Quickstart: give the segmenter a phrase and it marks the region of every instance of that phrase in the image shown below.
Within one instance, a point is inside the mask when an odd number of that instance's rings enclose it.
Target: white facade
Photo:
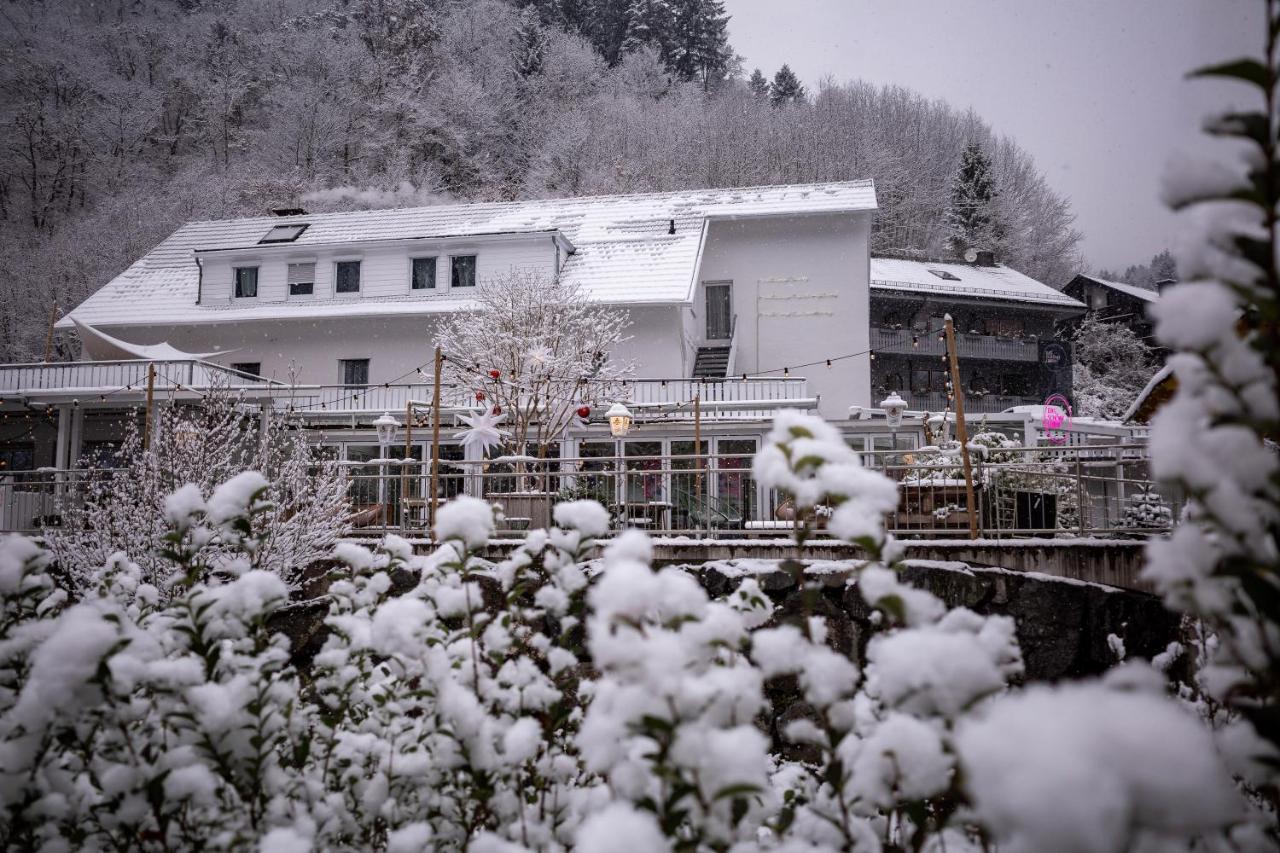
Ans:
[[[369,359],[369,385],[398,381],[431,359],[439,317],[467,306],[474,290],[451,286],[451,258],[474,256],[478,284],[499,282],[514,269],[561,276],[601,303],[630,313],[632,325],[615,358],[635,361],[637,378],[676,379],[691,377],[700,347],[723,345],[732,350],[726,376],[806,377],[824,415],[843,418],[850,405],[870,406],[868,349],[869,236],[875,191],[868,181],[848,183],[526,202],[188,224],[67,317],[123,341],[141,345],[165,343],[187,353],[218,353],[207,359],[223,365],[256,364],[266,379],[317,385],[340,384],[343,359]],[[732,336],[707,337],[707,284],[732,305]],[[291,295],[287,282],[291,264],[315,265],[311,293]],[[359,262],[359,292],[336,293],[338,264]],[[412,289],[413,259],[429,259],[435,270],[433,289]],[[261,239],[279,225],[307,225],[295,241],[264,244]],[[237,268],[254,270],[252,294],[236,292]],[[85,357],[106,357],[86,335]]]

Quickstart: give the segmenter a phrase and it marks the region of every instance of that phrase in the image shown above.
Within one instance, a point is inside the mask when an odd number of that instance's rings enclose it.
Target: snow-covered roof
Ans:
[[[301,222],[308,226],[296,239],[281,245],[290,250],[392,241],[548,233],[561,236],[574,248],[561,269],[562,276],[599,301],[625,303],[670,303],[690,300],[707,220],[719,219],[873,211],[877,206],[873,181],[858,181],[471,204],[192,222],[185,225],[71,312],[76,319],[92,325],[170,324],[227,319],[229,312],[246,317],[421,313],[457,310],[466,300],[393,297],[252,306],[196,305],[199,275],[195,254],[243,248],[271,249],[258,244],[270,228]],[[59,327],[70,327],[65,317]]]
[[[870,263],[870,281],[872,290],[914,292],[977,299],[1024,302],[1084,310],[1085,306],[1080,302],[1049,286],[1007,266],[979,266],[962,263],[948,263],[880,257],[872,257]]]
[[[1094,283],[1134,297],[1144,301],[1153,303],[1159,300],[1159,292],[1136,285],[1108,280],[1090,275],[1081,274],[1079,277]]]

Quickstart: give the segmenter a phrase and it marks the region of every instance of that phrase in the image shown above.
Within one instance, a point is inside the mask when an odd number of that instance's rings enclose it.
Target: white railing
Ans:
[[[257,388],[281,388],[282,384],[240,373],[219,365],[197,360],[151,361],[133,360],[81,362],[13,364],[0,365],[0,396],[30,396],[42,393],[101,393],[145,389],[148,378],[148,368],[153,365],[156,369],[155,388],[160,389],[182,388],[206,388],[215,383],[234,387]]]
[[[719,410],[726,416],[741,418],[766,416],[782,406],[792,407],[809,402],[806,379],[801,378],[754,378],[721,380],[673,379],[630,379],[620,384],[618,396],[632,407],[672,407],[669,417],[693,418],[691,404],[696,394],[705,405],[707,416]],[[432,400],[433,388],[429,383],[355,386],[303,386],[281,389],[276,398],[278,409],[292,409],[301,413],[358,413],[403,411],[411,401],[420,403]],[[444,385],[441,393],[442,407],[465,408],[475,406],[471,389]],[[597,407],[610,401],[595,401]]]

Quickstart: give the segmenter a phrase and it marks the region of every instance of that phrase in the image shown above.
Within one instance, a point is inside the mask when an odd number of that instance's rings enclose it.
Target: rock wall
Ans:
[[[1127,656],[1149,658],[1165,650],[1167,644],[1179,638],[1180,617],[1166,610],[1158,598],[1150,594],[1039,574],[969,566],[953,562],[908,560],[903,571],[903,579],[938,596],[949,606],[963,606],[982,614],[1004,614],[1015,620],[1026,667],[1026,681],[1054,680],[1098,674],[1117,663],[1107,641],[1109,633],[1123,639]],[[808,612],[829,617],[834,646],[845,653],[857,654],[860,661],[871,631],[870,611],[858,592],[847,564],[801,561],[807,566],[802,580],[778,568],[779,562],[755,560],[731,560],[683,565],[700,578],[707,591],[719,595],[735,587],[744,574],[753,574],[780,609],[779,620],[800,620]]]

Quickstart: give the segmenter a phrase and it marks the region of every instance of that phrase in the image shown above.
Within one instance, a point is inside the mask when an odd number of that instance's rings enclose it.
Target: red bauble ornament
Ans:
[[[500,406],[494,403],[491,410],[494,415],[502,414],[502,410]]]
[[[585,419],[589,417],[591,411],[590,407],[585,405],[580,407],[576,411],[579,418]]]
[[[477,391],[475,394],[476,401],[481,402],[485,401],[486,395],[484,391]]]
[[[496,380],[501,377],[501,370],[494,369],[489,371],[490,377]]]

